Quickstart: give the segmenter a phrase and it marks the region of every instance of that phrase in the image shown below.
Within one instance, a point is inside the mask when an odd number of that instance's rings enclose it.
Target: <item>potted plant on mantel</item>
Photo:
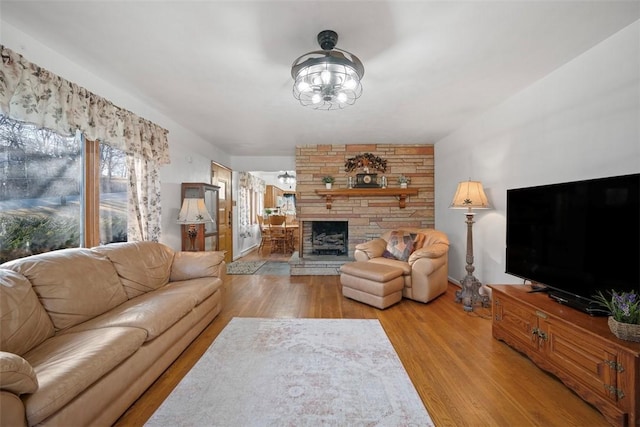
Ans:
[[[400,188],[407,188],[407,187],[410,182],[410,178],[403,175],[401,175],[398,177],[398,181],[400,185]]]
[[[615,336],[621,339],[636,342],[640,342],[640,296],[634,292],[618,292],[611,290],[609,298],[605,297],[600,291],[595,297],[598,302],[609,311],[610,315],[608,319],[608,324],[610,329]]]
[[[334,177],[333,177],[329,175],[323,177],[322,180],[325,183],[326,189],[331,189],[332,187],[332,185],[335,181]]]

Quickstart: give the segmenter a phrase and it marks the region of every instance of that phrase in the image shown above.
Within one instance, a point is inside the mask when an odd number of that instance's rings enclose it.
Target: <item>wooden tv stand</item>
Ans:
[[[610,423],[621,426],[640,426],[640,343],[621,340],[615,337],[609,330],[606,317],[595,317],[558,303],[543,293],[528,293],[530,286],[518,285],[488,285],[492,290],[492,334],[495,339],[501,340],[526,355],[541,368],[555,375],[578,395],[598,409]]]

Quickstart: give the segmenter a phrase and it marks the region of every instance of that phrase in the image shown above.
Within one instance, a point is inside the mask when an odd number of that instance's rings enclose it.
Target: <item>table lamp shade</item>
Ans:
[[[201,224],[209,222],[213,222],[213,220],[206,208],[205,203],[203,198],[185,198],[178,216],[177,223],[187,225],[196,224]]]
[[[465,208],[472,209],[486,209],[490,208],[487,197],[483,189],[482,184],[478,181],[470,181],[464,181],[459,183],[454,197],[452,202],[449,208],[460,209]]]

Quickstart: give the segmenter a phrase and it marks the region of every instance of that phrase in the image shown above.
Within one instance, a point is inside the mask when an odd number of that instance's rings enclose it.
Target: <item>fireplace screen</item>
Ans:
[[[312,253],[317,255],[326,254],[345,255],[348,251],[348,221],[312,221]]]

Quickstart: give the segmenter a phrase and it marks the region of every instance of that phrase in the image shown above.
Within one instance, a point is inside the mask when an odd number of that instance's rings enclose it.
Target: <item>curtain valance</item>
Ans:
[[[0,72],[0,113],[13,119],[27,122],[71,136],[79,128],[87,139],[101,141],[126,152],[160,164],[169,164],[170,160],[167,136],[167,130],[128,111],[114,105],[109,101],[36,65],[31,63],[19,54],[0,44],[2,61]]]
[[[248,172],[239,172],[239,186],[254,191],[261,193],[264,193],[266,184],[264,180]]]

